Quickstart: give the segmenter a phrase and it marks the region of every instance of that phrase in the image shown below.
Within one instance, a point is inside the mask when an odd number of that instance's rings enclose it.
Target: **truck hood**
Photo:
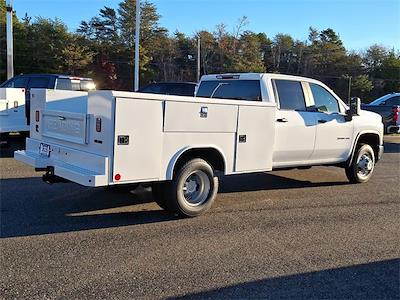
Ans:
[[[377,122],[382,123],[382,118],[380,114],[373,112],[361,109],[360,113],[360,117],[361,116],[365,118],[369,118],[367,119],[373,120]]]

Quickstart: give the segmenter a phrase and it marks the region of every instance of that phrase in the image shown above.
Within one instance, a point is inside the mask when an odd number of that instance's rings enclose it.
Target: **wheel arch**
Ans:
[[[350,156],[347,162],[347,165],[350,165],[352,161],[358,144],[362,143],[370,145],[373,148],[376,159],[379,155],[379,146],[383,143],[382,140],[380,133],[377,131],[370,130],[372,131],[363,131],[359,133],[358,134],[353,144]]]
[[[171,159],[168,165],[166,175],[166,180],[172,180],[177,168],[189,160],[195,158],[199,158],[203,159],[209,163],[214,170],[222,171],[225,175],[226,169],[226,158],[222,150],[218,147],[214,145],[199,145],[197,146],[189,146],[182,149],[175,154]]]

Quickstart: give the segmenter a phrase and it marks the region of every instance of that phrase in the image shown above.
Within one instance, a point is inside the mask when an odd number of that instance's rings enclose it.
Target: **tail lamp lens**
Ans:
[[[399,118],[399,115],[400,107],[396,106],[392,108],[394,122],[395,120],[396,124]]]
[[[101,132],[102,128],[102,123],[101,118],[96,118],[96,132]]]

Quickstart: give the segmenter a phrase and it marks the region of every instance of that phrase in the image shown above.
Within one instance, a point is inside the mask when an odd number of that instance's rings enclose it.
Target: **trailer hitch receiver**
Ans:
[[[49,184],[58,183],[65,183],[69,182],[69,181],[54,174],[54,167],[47,167],[46,169],[46,173],[42,176],[42,180],[47,183]]]

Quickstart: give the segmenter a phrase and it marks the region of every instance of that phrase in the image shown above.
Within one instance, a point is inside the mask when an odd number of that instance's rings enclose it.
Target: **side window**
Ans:
[[[338,102],[334,96],[324,88],[316,84],[310,83],[310,87],[312,92],[315,104],[317,111],[325,113],[338,113],[340,112]]]
[[[400,96],[397,96],[393,97],[387,100],[385,104],[387,106],[389,106],[400,105]]]
[[[16,78],[7,83],[4,87],[13,88],[25,88],[27,87],[27,83],[28,79],[27,77],[18,77],[20,78]]]
[[[71,80],[67,78],[58,78],[57,80],[56,89],[65,90],[70,90],[72,89]]]
[[[47,77],[31,77],[29,84],[29,88],[48,88],[49,82],[49,78]]]
[[[275,87],[277,95],[279,99],[280,109],[286,110],[290,110],[305,111],[306,109],[304,94],[302,87],[301,82],[297,81],[287,80],[274,80]]]

